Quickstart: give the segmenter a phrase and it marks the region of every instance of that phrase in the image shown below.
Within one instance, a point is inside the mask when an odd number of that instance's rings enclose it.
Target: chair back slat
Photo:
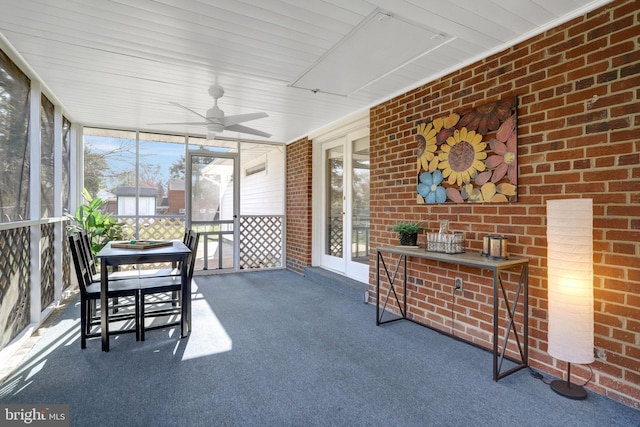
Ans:
[[[191,251],[187,259],[188,264],[187,267],[187,278],[189,281],[192,280],[195,265],[195,261],[197,257],[197,249],[198,247],[200,234],[192,230],[189,230],[189,243],[187,246]]]
[[[85,296],[87,293],[87,288],[92,282],[92,275],[83,256],[82,251],[81,237],[76,233],[69,236],[69,242],[73,261],[80,290]]]
[[[93,275],[97,274],[96,264],[87,230],[83,230],[78,232],[79,236],[79,240],[81,247],[82,251],[81,252],[83,256],[91,274]]]
[[[199,234],[191,229],[186,229],[183,238],[183,242],[194,254],[195,250],[191,248],[195,246],[197,248],[199,238]],[[178,262],[178,269],[182,270],[182,262]],[[187,269],[189,268],[190,260],[190,256],[187,259]],[[195,258],[194,261],[195,263]]]

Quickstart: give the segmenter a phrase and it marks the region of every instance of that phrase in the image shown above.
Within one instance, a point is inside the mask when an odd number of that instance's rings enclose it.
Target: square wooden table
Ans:
[[[108,315],[107,309],[108,305],[108,266],[114,266],[149,263],[170,262],[182,262],[183,266],[187,264],[187,258],[191,251],[184,243],[175,240],[172,245],[146,249],[136,248],[113,248],[110,242],[95,255],[101,262],[101,325],[102,351],[109,351],[109,338]],[[191,329],[191,285],[187,278],[187,268],[181,268],[182,299],[181,320],[182,338],[189,336]]]

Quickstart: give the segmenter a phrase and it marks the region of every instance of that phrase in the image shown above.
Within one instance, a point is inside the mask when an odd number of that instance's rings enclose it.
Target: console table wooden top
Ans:
[[[501,270],[524,264],[528,264],[528,258],[510,257],[505,260],[482,256],[479,252],[468,252],[456,254],[450,254],[426,251],[424,248],[420,248],[396,246],[385,246],[377,249],[377,252],[381,252],[406,256],[456,264],[475,267],[492,270]]]

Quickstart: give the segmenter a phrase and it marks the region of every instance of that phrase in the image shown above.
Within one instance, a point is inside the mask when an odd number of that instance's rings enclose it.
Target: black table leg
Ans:
[[[190,336],[191,322],[191,281],[187,277],[186,265],[188,263],[186,255],[185,258],[182,262],[181,276],[182,284],[182,296],[181,319],[181,339]]]
[[[104,257],[101,260],[101,329],[102,347],[102,351],[109,352],[109,338],[108,315],[108,280],[107,261]]]

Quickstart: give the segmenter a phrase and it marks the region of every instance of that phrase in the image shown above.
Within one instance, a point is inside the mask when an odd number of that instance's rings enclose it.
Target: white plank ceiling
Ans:
[[[197,116],[169,103],[176,102],[203,114],[214,104],[207,90],[214,82],[224,87],[225,95],[218,102],[227,115],[264,111],[270,116],[243,124],[272,134],[271,141],[289,143],[341,119],[503,49],[609,2],[584,0],[91,0],[0,0],[0,33],[45,84],[45,92],[62,104],[66,116],[73,121],[92,126],[198,135],[206,134],[205,127],[178,125],[149,125],[153,123],[199,121]],[[359,67],[375,67],[375,79],[365,81],[350,93],[337,95],[316,86],[317,91],[293,87],[294,83],[351,39],[371,16],[391,17],[435,36],[411,41],[413,46],[424,46],[407,61],[372,65],[361,58],[369,52],[379,57],[381,52],[369,47],[355,50],[350,63],[334,66],[345,70],[333,74],[358,75]],[[384,54],[407,48],[407,42],[395,31],[385,35]],[[247,135],[226,131],[221,136],[243,138]]]

